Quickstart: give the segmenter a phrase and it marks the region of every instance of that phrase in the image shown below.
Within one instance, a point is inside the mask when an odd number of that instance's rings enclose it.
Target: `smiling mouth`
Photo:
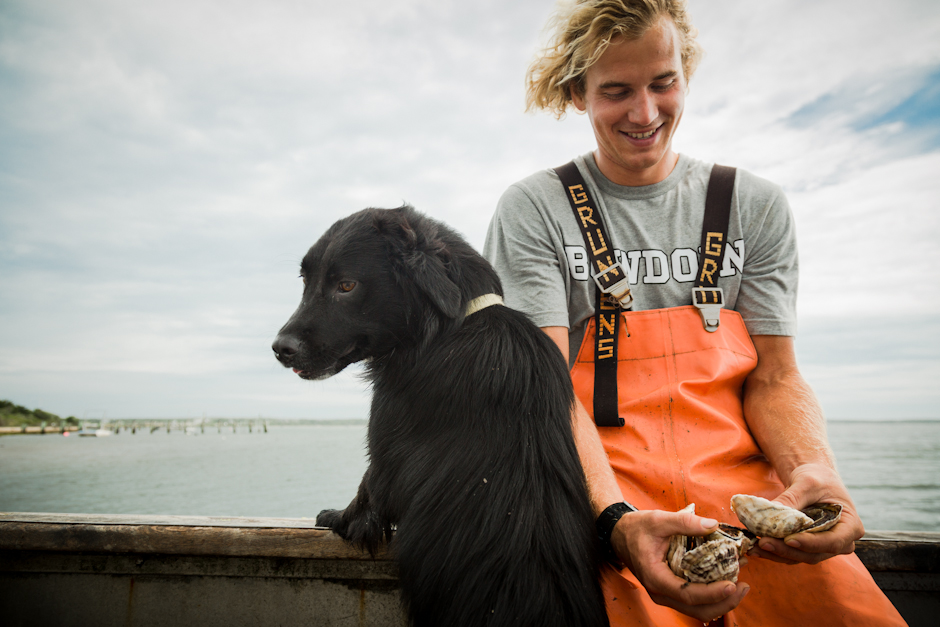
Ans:
[[[647,139],[653,136],[662,127],[655,127],[657,128],[648,131],[640,132],[630,132],[622,131],[624,134],[633,139],[641,140],[643,139]]]

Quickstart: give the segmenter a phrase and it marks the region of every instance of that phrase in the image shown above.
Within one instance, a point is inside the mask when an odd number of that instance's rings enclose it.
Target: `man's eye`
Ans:
[[[300,276],[299,274],[299,278],[301,278],[304,286],[306,287],[307,283],[307,280],[305,276],[301,274]]]
[[[344,281],[339,283],[339,290],[342,292],[349,292],[355,288],[356,283],[352,281]]]

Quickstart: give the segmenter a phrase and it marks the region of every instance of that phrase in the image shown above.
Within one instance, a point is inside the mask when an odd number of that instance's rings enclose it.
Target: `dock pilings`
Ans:
[[[233,434],[247,430],[247,434],[268,433],[268,421],[264,419],[199,418],[197,419],[131,419],[83,420],[80,425],[0,426],[0,436],[28,434],[32,435],[74,433],[81,435],[115,435],[124,434],[135,435],[139,432],[150,434],[163,430],[168,434],[181,433],[188,435],[202,435],[206,433],[206,428],[215,428],[219,434],[230,429]]]

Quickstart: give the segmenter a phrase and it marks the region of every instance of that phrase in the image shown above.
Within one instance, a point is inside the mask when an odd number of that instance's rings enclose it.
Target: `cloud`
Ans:
[[[940,171],[940,151],[908,157],[851,172],[832,184],[790,194],[790,202],[797,210],[797,224],[801,247],[801,314],[813,316],[837,314],[849,318],[870,318],[873,310],[907,313],[912,316],[934,314],[940,306],[940,296],[932,287],[940,276],[940,216],[937,211],[940,185],[933,173]]]
[[[885,124],[900,122],[912,128],[918,129],[926,127],[935,127],[940,126],[940,68],[934,68],[922,81],[914,92],[893,108],[872,120],[861,124],[858,128],[862,130]]]
[[[0,398],[14,395],[24,398],[30,408],[36,405],[63,416],[73,415],[79,418],[191,418],[206,417],[347,419],[367,417],[370,396],[367,387],[354,372],[344,372],[329,380],[317,383],[301,381],[275,364],[271,367],[258,365],[248,369],[232,369],[222,374],[136,372],[114,369],[100,370],[89,368],[71,371],[57,370],[53,366],[42,371],[0,371]]]
[[[935,418],[940,395],[935,382],[940,375],[940,319],[934,316],[899,315],[898,311],[869,309],[869,316],[849,319],[839,317],[815,318],[803,324],[796,342],[798,358],[804,376],[812,383],[829,419]]]
[[[299,382],[273,360],[268,347],[300,295],[296,269],[307,248],[334,220],[364,206],[394,206],[406,201],[453,226],[480,248],[496,200],[508,185],[540,168],[559,165],[595,145],[585,116],[523,115],[522,79],[552,5],[541,1],[468,3],[424,0],[296,3],[200,0],[135,3],[101,0],[27,2],[15,0],[0,4],[0,212],[0,397],[66,414],[92,407],[128,415],[365,415],[369,393],[352,374],[331,383]],[[939,303],[930,286],[938,283],[937,87],[940,64],[940,8],[933,2],[895,1],[888,14],[851,2],[692,0],[690,8],[708,55],[692,83],[676,147],[699,158],[741,166],[785,186],[796,217],[801,245],[801,321],[805,334],[833,319],[852,321],[860,335],[841,338],[826,355],[802,349],[803,365],[822,397],[845,404],[860,376],[844,368],[869,365],[878,374],[891,362],[880,353],[852,354],[873,309],[932,319]],[[932,401],[926,397],[907,410],[921,416]],[[902,380],[888,377],[898,395],[911,390]]]
[[[801,107],[787,118],[786,122],[796,128],[813,128],[823,125],[844,127],[869,136],[874,134],[884,144],[906,148],[908,152],[926,152],[940,148],[940,65],[932,68],[912,68],[901,74],[888,77],[859,77]]]

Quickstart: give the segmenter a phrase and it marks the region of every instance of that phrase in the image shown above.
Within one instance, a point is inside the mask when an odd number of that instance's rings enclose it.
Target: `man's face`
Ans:
[[[672,19],[663,16],[641,38],[634,40],[614,39],[599,59],[585,74],[583,95],[572,89],[572,99],[577,109],[587,112],[599,147],[595,155],[600,170],[615,183],[634,186],[653,184],[666,178],[675,166],[677,155],[672,151],[671,141],[683,113],[686,84],[681,61],[681,40]]]

